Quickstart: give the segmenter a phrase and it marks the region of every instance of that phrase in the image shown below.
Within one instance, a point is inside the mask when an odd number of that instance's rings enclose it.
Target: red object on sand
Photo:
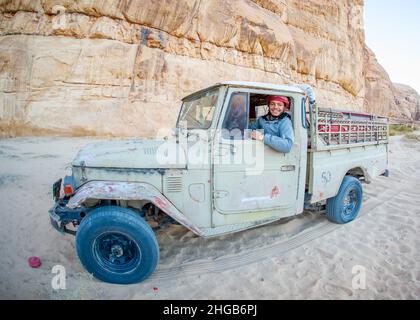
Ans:
[[[35,268],[39,268],[41,265],[42,264],[40,258],[36,257],[37,256],[33,256],[29,258],[28,259],[28,263],[30,267]]]

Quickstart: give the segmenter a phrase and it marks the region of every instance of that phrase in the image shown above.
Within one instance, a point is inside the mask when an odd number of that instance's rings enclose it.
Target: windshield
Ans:
[[[183,101],[180,114],[178,121],[177,127],[181,127],[189,129],[208,129],[211,125],[216,106],[219,93],[219,89],[213,89],[194,96]]]

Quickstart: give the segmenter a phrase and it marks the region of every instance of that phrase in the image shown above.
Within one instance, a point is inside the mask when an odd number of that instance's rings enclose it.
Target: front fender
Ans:
[[[71,209],[75,209],[88,199],[119,200],[146,200],[152,202],[152,203],[181,224],[195,233],[200,236],[204,235],[202,231],[196,226],[187,220],[183,214],[163,195],[153,186],[146,183],[130,182],[108,181],[90,181],[79,188],[74,196],[67,202],[67,207]]]

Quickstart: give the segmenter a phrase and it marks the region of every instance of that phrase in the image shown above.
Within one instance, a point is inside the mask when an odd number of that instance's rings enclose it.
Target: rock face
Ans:
[[[365,107],[369,112],[395,117],[399,117],[402,115],[396,106],[394,92],[395,90],[393,84],[384,68],[378,63],[374,54],[368,47],[365,47],[364,52],[364,59],[365,71],[364,75],[365,79]]]
[[[370,49],[366,47],[364,52],[365,62],[365,88],[366,92],[365,99],[365,107],[367,111],[377,114],[381,114],[398,119],[415,119],[416,115],[416,108],[420,107],[420,97],[416,91],[407,85],[397,84],[392,83],[385,69],[378,63],[374,54]]]
[[[2,135],[47,134],[129,136],[152,136],[161,126],[174,127],[182,97],[198,89],[226,80],[262,81],[276,83],[304,82],[314,87],[321,105],[408,117],[407,108],[398,107],[394,88],[388,77],[365,44],[363,25],[363,0],[343,0],[339,2],[322,0],[159,0],[71,0],[0,0],[0,128]],[[399,102],[406,98],[398,96]]]
[[[409,119],[411,118],[416,120],[420,120],[420,95],[414,89],[407,85],[394,83],[394,87],[395,89],[394,94],[395,98],[395,102],[402,115]]]

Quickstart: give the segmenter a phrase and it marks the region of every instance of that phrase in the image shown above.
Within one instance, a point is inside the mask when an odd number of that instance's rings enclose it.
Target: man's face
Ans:
[[[272,115],[278,117],[276,116],[280,116],[283,113],[285,108],[285,104],[283,102],[277,101],[271,101],[269,105],[269,110]]]

